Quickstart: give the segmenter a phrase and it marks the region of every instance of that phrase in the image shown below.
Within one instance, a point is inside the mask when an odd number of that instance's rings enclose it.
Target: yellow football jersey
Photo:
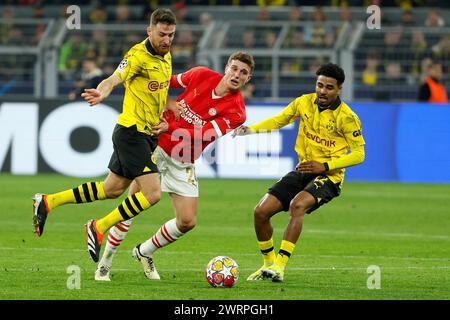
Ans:
[[[364,158],[364,147],[365,142],[362,135],[362,129],[360,120],[350,107],[338,98],[329,108],[321,111],[316,103],[317,97],[315,93],[300,96],[289,104],[286,108],[277,115],[261,122],[250,126],[251,129],[257,132],[274,130],[285,126],[299,118],[301,119],[295,147],[300,162],[309,161],[327,162],[330,170],[327,174],[331,180],[335,183],[343,182],[345,169],[344,168],[361,162]],[[350,154],[347,153],[351,150]]]
[[[114,74],[122,79],[125,88],[125,92],[122,112],[119,116],[118,123],[126,127],[136,125],[138,131],[150,134],[151,128],[158,124],[166,103],[172,72],[171,54],[169,52],[164,56],[157,55],[149,40],[147,39],[132,47],[126,54]]]

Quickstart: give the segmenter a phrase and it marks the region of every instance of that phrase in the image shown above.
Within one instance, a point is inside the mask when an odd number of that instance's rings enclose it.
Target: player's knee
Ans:
[[[254,209],[254,219],[258,221],[265,220],[267,220],[268,216],[267,210],[266,210],[261,206],[258,204]]]
[[[196,218],[194,217],[195,218],[181,219],[177,220],[177,226],[182,233],[185,233],[193,229],[196,225]]]
[[[148,202],[152,205],[154,205],[160,201],[161,197],[161,191],[160,189],[158,190],[153,190],[149,192],[143,193]]]
[[[106,188],[104,189],[105,193],[107,199],[115,199],[119,197],[123,194],[124,190],[125,189],[115,188]]]
[[[289,209],[291,216],[304,216],[307,210],[307,208],[304,203],[305,202],[300,201],[296,201],[295,199],[291,201]]]

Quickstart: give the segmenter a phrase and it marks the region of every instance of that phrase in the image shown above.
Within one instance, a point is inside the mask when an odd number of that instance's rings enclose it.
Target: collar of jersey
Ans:
[[[153,47],[150,42],[148,38],[147,38],[145,42],[146,49],[153,55],[157,55],[162,57],[164,56],[159,55]]]
[[[314,103],[318,106],[319,110],[320,111],[329,110],[333,110],[333,111],[337,109],[341,103],[340,97],[338,95],[337,97],[333,103],[327,108],[323,109],[319,107],[318,103],[318,99],[317,97]]]
[[[215,93],[215,88],[213,88],[212,91],[212,99],[217,99],[225,97],[226,96],[220,96]]]

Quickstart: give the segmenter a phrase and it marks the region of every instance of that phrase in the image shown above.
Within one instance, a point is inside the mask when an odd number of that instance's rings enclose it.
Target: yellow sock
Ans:
[[[84,203],[91,202],[97,200],[102,200],[106,199],[106,197],[103,186],[103,182],[87,182],[75,188],[63,191],[58,193],[46,195],[46,201],[49,211],[57,207],[65,204],[74,203]]]
[[[121,204],[106,216],[96,221],[96,225],[97,229],[101,234],[105,234],[108,229],[115,225],[119,222],[127,220],[138,215],[142,211],[150,207],[151,205],[145,197],[142,192],[139,192],[127,197]]]
[[[286,240],[282,240],[281,246],[275,261],[275,263],[282,267],[284,269],[295,247],[295,244]]]
[[[273,238],[270,239],[266,241],[258,241],[258,245],[262,254],[264,263],[265,266],[271,265],[275,261],[275,257],[274,246]]]

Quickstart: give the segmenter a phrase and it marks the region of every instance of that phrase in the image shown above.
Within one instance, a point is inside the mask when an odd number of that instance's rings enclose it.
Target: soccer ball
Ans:
[[[216,287],[231,287],[238,281],[239,277],[239,271],[238,264],[234,260],[229,257],[225,256],[217,256],[210,260],[206,267],[205,272],[206,279],[211,286]]]

